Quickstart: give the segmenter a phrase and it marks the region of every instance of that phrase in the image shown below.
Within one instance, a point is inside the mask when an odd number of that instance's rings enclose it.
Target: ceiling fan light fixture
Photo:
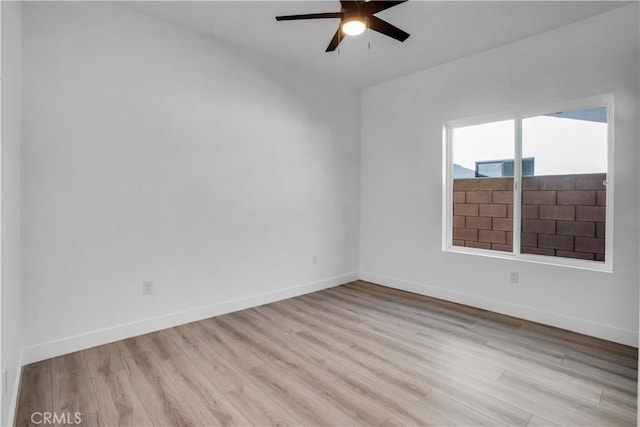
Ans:
[[[410,34],[374,15],[409,0],[340,0],[341,10],[338,12],[331,12],[278,16],[275,17],[277,21],[309,20],[316,19],[340,19],[339,25],[327,47],[325,52],[335,52],[345,35],[357,35],[361,34],[367,30],[373,30],[383,35],[394,39],[403,42],[410,36]]]
[[[361,34],[365,31],[366,27],[364,20],[361,18],[354,18],[346,21],[342,23],[342,31],[349,36],[353,36]]]

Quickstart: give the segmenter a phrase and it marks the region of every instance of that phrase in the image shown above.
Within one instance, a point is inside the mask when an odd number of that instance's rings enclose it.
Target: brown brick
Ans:
[[[604,182],[606,179],[606,174],[587,174],[583,175],[576,175],[576,189],[585,189],[602,190],[606,189]]]
[[[522,203],[528,205],[542,205],[540,204],[549,205],[554,205],[556,202],[556,191],[523,191]]]
[[[492,244],[491,245],[491,249],[494,250],[508,252],[513,252],[512,245],[502,244],[498,244],[494,243]]]
[[[506,231],[483,230],[479,230],[478,240],[482,242],[501,243],[506,243]]]
[[[464,240],[453,240],[452,242],[453,246],[465,246],[465,244]]]
[[[538,190],[538,178],[536,177],[523,177],[522,180],[522,189],[525,190]]]
[[[480,249],[491,249],[491,245],[490,243],[482,242],[467,241],[465,242],[467,247],[479,248]]]
[[[512,245],[513,243],[513,232],[511,231],[507,231],[506,236],[506,238],[507,244]]]
[[[595,259],[596,261],[605,262],[605,254],[595,254]]]
[[[453,239],[458,240],[463,240],[467,241],[468,240],[477,241],[478,234],[478,230],[474,229],[460,228],[454,228],[453,231]]]
[[[584,237],[576,237],[575,246],[575,250],[581,252],[587,252],[598,253],[605,254],[605,241],[604,239]]]
[[[596,237],[601,238],[605,238],[606,236],[606,223],[602,222],[597,222],[596,225]]]
[[[512,231],[513,229],[513,219],[507,218],[493,218],[493,223],[492,230]]]
[[[602,206],[576,206],[576,220],[585,221],[605,221],[606,213],[606,208]]]
[[[521,246],[537,247],[537,240],[538,234],[536,233],[523,233],[525,232],[521,233]]]
[[[467,191],[466,194],[466,199],[467,203],[491,203],[492,199],[492,192],[488,191]]]
[[[595,190],[570,190],[568,191],[557,191],[557,205],[596,205],[596,195]]]
[[[456,203],[465,203],[465,192],[463,191],[454,191],[453,194],[453,202]]]
[[[522,205],[522,207],[521,214],[522,218],[537,219],[538,217],[538,205]]]
[[[475,216],[479,215],[478,214],[478,205],[476,204],[454,204],[454,215]]]
[[[555,251],[556,250],[552,249],[533,247],[522,247],[521,250],[522,253],[532,254],[543,255],[555,256]]]
[[[453,187],[454,191],[462,191],[477,190],[478,186],[478,179],[472,178],[468,179],[454,179],[454,183]]]
[[[602,206],[606,206],[606,190],[597,190],[597,205]]]
[[[458,228],[464,228],[465,226],[465,216],[455,215],[453,217],[453,227]]]
[[[590,221],[557,221],[557,234],[566,235],[580,236],[591,237],[595,236],[595,223]]]
[[[513,202],[513,191],[494,191],[493,194],[492,192],[493,196],[492,202],[495,204],[512,204]]]
[[[574,247],[574,238],[571,236],[554,235],[544,234],[539,234],[538,239],[538,247],[542,248],[559,249],[567,250],[571,251]]]
[[[542,219],[570,220],[575,220],[575,206],[550,206],[542,205],[539,209],[539,218]]]
[[[513,178],[480,178],[478,184],[478,190],[491,190],[493,191],[506,190],[513,188]]]
[[[508,206],[507,204],[507,217],[509,218],[513,218],[513,214],[514,210],[513,208],[513,204],[509,204]]]
[[[575,189],[575,175],[553,175],[551,176],[542,176],[538,177],[539,187],[540,190],[571,190]]]
[[[479,216],[498,217],[507,217],[507,210],[506,205],[492,204],[480,204],[479,207]]]
[[[551,220],[522,219],[522,232],[540,233],[551,234],[555,234],[556,230],[556,221]]]
[[[577,252],[571,251],[557,250],[556,252],[556,256],[559,257],[570,258],[581,259],[590,260],[594,260],[594,255],[596,254],[590,253]]]
[[[466,228],[484,229],[488,229],[487,230],[491,229],[491,218],[487,217],[473,217],[469,216],[471,217],[466,217]]]

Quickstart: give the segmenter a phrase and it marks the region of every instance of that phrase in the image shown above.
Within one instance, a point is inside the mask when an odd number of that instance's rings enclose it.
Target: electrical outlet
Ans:
[[[313,257],[312,255],[312,259],[311,261],[312,265],[317,265],[318,263],[318,258],[315,254]]]
[[[513,284],[518,284],[519,280],[519,273],[517,272],[511,272],[510,275],[510,283]]]
[[[143,295],[149,295],[153,293],[153,282],[151,281],[145,281],[143,282],[142,291]]]

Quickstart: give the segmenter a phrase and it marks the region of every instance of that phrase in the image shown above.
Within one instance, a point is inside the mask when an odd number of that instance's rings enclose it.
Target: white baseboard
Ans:
[[[498,313],[548,325],[626,345],[638,347],[638,331],[624,329],[583,319],[567,316],[538,309],[470,294],[463,293],[441,288],[367,272],[359,272],[359,279],[389,287],[449,301],[492,311]]]
[[[18,402],[20,393],[20,389],[24,363],[23,362],[25,353],[21,352],[20,357],[18,364],[15,368],[17,371],[15,378],[15,382],[13,388],[9,410],[8,418],[7,419],[12,426],[17,425],[17,414]]]
[[[245,297],[165,315],[88,332],[24,348],[24,363],[27,364],[96,346],[188,323],[281,300],[340,285],[358,279],[358,273],[354,272],[313,282]]]

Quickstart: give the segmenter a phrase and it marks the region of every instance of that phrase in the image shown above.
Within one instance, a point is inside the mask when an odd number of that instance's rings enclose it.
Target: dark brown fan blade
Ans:
[[[325,52],[330,52],[335,51],[335,50],[343,39],[344,35],[342,33],[341,28],[340,26],[334,35]]]
[[[351,11],[358,10],[361,6],[362,4],[366,3],[366,1],[358,0],[340,0],[340,2],[343,8],[349,11]]]
[[[343,14],[342,12],[332,12],[330,13],[326,13],[304,14],[299,15],[277,16],[276,19],[277,21],[298,20],[316,19],[333,18],[342,18]]]
[[[403,3],[408,0],[386,1],[371,0],[367,2],[363,5],[361,5],[361,10],[366,14],[374,14],[392,7]]]
[[[369,16],[369,28],[380,33],[395,39],[402,42],[406,40],[410,35],[404,31],[375,16]]]

